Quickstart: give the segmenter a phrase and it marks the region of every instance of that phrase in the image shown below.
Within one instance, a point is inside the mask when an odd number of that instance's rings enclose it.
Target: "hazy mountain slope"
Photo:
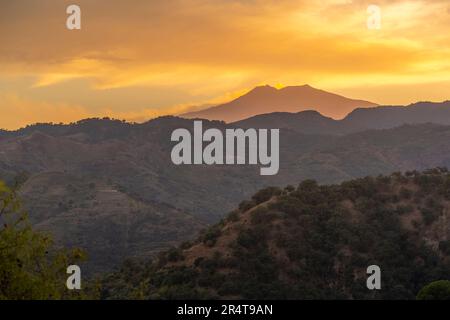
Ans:
[[[450,167],[450,127],[429,124],[399,127],[387,130],[373,130],[340,136],[303,134],[289,129],[282,129],[280,144],[280,173],[272,177],[260,177],[259,166],[174,166],[170,159],[171,148],[170,135],[174,129],[184,127],[192,130],[192,120],[170,117],[164,117],[142,124],[131,125],[109,120],[91,120],[67,126],[34,126],[35,130],[26,129],[0,137],[0,178],[11,181],[18,176],[25,182],[20,192],[33,222],[55,234],[60,243],[67,245],[78,245],[92,252],[92,269],[110,269],[125,256],[146,255],[190,237],[199,228],[206,223],[214,223],[259,189],[269,185],[284,186],[312,177],[323,183],[334,183],[358,177],[381,174],[401,170],[424,169],[437,166]],[[123,226],[123,221],[131,221],[131,226],[146,226],[141,232],[134,232],[135,238],[125,238],[127,227]],[[204,127],[226,128],[225,123],[204,121]],[[136,206],[143,209],[134,215]]]
[[[88,262],[82,269],[87,273],[94,273],[108,270],[120,264],[127,258],[152,257],[161,251],[192,237],[206,225],[194,217],[167,204],[149,201],[145,201],[134,195],[128,194],[118,185],[111,185],[108,181],[85,177],[59,172],[44,172],[33,176],[27,180],[21,189],[20,195],[33,223],[38,230],[48,231],[53,237],[57,244],[63,244],[67,247],[81,247],[87,250],[88,256]]]
[[[433,123],[437,124],[450,125],[450,101],[446,101],[441,103],[423,102],[416,103],[405,107],[399,106],[383,106],[365,109],[357,109],[352,112],[343,120],[343,124],[353,126],[357,124],[363,128],[376,129],[381,129],[392,128],[404,124]]]
[[[283,190],[275,188],[262,190],[244,203],[219,224],[204,232],[192,245],[167,252],[152,266],[143,270],[132,266],[107,278],[103,294],[105,298],[126,298],[134,295],[134,288],[117,288],[130,273],[139,288],[146,287],[144,294],[151,299],[235,298],[258,299],[414,299],[421,288],[433,280],[450,279],[450,174],[435,169],[424,174],[413,173],[355,180],[332,186],[319,186],[312,181],[304,181],[297,188],[289,187]],[[366,288],[367,268],[374,264],[381,268],[382,290],[372,292]]]
[[[232,126],[247,128],[283,128],[293,130],[300,133],[311,134],[323,134],[342,135],[372,129],[385,129],[394,128],[406,124],[417,124],[432,123],[446,125],[450,125],[450,101],[439,103],[430,103],[422,102],[403,107],[401,106],[384,106],[369,108],[357,109],[352,112],[342,120],[336,120],[326,117],[315,111],[305,111],[297,113],[283,113],[279,112],[259,115],[233,123]]]
[[[180,116],[187,118],[199,118],[211,120],[221,120],[227,122],[232,122],[244,119],[255,115],[276,112],[296,112],[313,109],[325,115],[332,115],[338,118],[342,118],[355,109],[358,108],[375,106],[376,104],[366,101],[350,99],[305,85],[306,86],[295,86],[278,89],[268,86],[257,87],[248,93],[228,103],[206,109],[201,111],[184,114]]]
[[[322,115],[318,111],[304,111],[297,113],[278,112],[267,114],[258,115],[247,119],[231,123],[232,126],[243,128],[271,128],[288,129],[299,133],[306,134],[333,135],[340,135],[365,130],[366,128],[352,122],[344,123]]]

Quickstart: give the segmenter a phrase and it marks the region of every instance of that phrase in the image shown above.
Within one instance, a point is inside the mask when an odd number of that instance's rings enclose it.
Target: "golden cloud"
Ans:
[[[65,9],[72,1],[32,0],[3,2],[0,12],[0,64],[2,81],[18,77],[35,79],[30,88],[21,83],[0,90],[0,95],[15,95],[27,103],[15,102],[29,107],[33,103],[67,109],[68,120],[79,111],[78,117],[106,112],[134,119],[175,112],[183,107],[217,101],[227,92],[239,92],[260,83],[283,83],[291,85],[307,83],[326,89],[344,89],[349,95],[362,93],[361,84],[373,89],[381,84],[408,85],[415,88],[418,84],[435,83],[443,93],[432,98],[448,99],[450,44],[448,37],[450,26],[448,0],[377,0],[382,10],[382,30],[375,31],[366,29],[367,7],[372,1],[325,0],[321,1],[291,0],[170,0],[166,1],[86,0],[76,1],[82,7],[82,31],[68,31],[65,27]],[[411,97],[404,89],[388,101],[381,91],[374,89],[369,96],[382,103],[411,101]],[[53,97],[62,94],[81,97],[65,104]],[[15,116],[18,124],[30,120],[19,108]],[[131,97],[126,88],[134,88],[142,97]],[[153,102],[144,95],[159,97],[156,105],[142,105]],[[160,97],[162,88],[178,93]],[[82,80],[90,86],[88,91],[75,84]],[[112,93],[109,99],[105,95],[106,91]]]

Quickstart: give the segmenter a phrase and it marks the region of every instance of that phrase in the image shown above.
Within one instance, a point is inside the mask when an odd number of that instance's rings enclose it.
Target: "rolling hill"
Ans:
[[[125,265],[122,270],[106,278],[104,284],[103,298],[119,298],[126,299],[137,295],[149,299],[386,299],[414,299],[421,288],[432,281],[450,279],[450,175],[446,170],[436,169],[421,173],[417,172],[397,173],[389,176],[369,177],[345,182],[339,185],[319,185],[311,180],[303,181],[295,187],[262,189],[218,224],[203,232],[196,241],[165,252],[152,264],[136,266],[132,264]],[[366,288],[367,268],[373,264],[381,268],[382,290],[372,291]]]

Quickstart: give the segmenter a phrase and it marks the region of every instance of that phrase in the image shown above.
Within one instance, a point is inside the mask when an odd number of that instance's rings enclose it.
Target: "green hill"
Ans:
[[[310,180],[304,181],[296,187],[262,189],[220,223],[203,232],[196,241],[168,251],[152,264],[127,263],[120,272],[111,275],[104,280],[103,298],[132,298],[170,299],[193,298],[298,299],[414,299],[422,287],[433,281],[450,279],[450,173],[445,169],[435,169],[421,173],[415,172],[357,179],[337,185],[320,185]],[[382,273],[382,290],[372,292],[366,288],[367,268],[370,264],[380,266]]]

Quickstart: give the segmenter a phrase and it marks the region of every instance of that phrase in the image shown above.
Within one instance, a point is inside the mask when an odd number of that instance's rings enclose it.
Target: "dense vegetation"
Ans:
[[[434,169],[422,173],[416,172],[398,173],[388,176],[370,177],[354,180],[337,185],[318,185],[315,181],[307,180],[296,187],[290,186],[284,189],[272,188],[261,190],[220,223],[203,232],[197,240],[165,252],[155,262],[147,264],[129,262],[118,272],[110,275],[104,281],[102,298],[143,298],[149,299],[214,298],[282,299],[415,299],[423,287],[419,298],[433,298],[433,292],[446,292],[441,285],[423,288],[433,281],[450,279],[450,175],[446,169]],[[366,268],[371,265],[379,265],[382,271],[382,290],[371,291],[366,288]]]
[[[0,181],[0,300],[9,300],[80,299],[95,296],[93,287],[82,291],[69,291],[66,287],[66,269],[69,265],[80,262],[84,257],[84,253],[80,249],[68,250],[55,249],[49,236],[34,231],[28,221],[26,213],[22,211],[19,201],[14,190],[7,187],[4,183]]]
[[[434,169],[423,173],[411,172],[359,179],[336,185],[319,185],[313,180],[305,180],[296,187],[290,186],[283,189],[272,187],[261,190],[218,224],[207,229],[192,243],[187,242],[176,248],[163,252],[152,262],[129,260],[124,263],[120,271],[105,276],[97,287],[85,282],[83,291],[69,291],[65,286],[67,277],[66,267],[83,259],[81,250],[63,250],[55,248],[49,236],[33,230],[20,206],[15,191],[0,183],[0,299],[67,299],[96,298],[111,299],[202,299],[211,298],[280,299],[450,299],[450,223],[449,219],[450,199],[450,173],[445,169]],[[380,266],[382,271],[382,290],[372,292],[366,288],[366,267],[374,264]]]
[[[418,300],[450,300],[450,281],[446,280],[439,280],[441,281],[436,281],[424,287],[419,293],[417,297]]]

